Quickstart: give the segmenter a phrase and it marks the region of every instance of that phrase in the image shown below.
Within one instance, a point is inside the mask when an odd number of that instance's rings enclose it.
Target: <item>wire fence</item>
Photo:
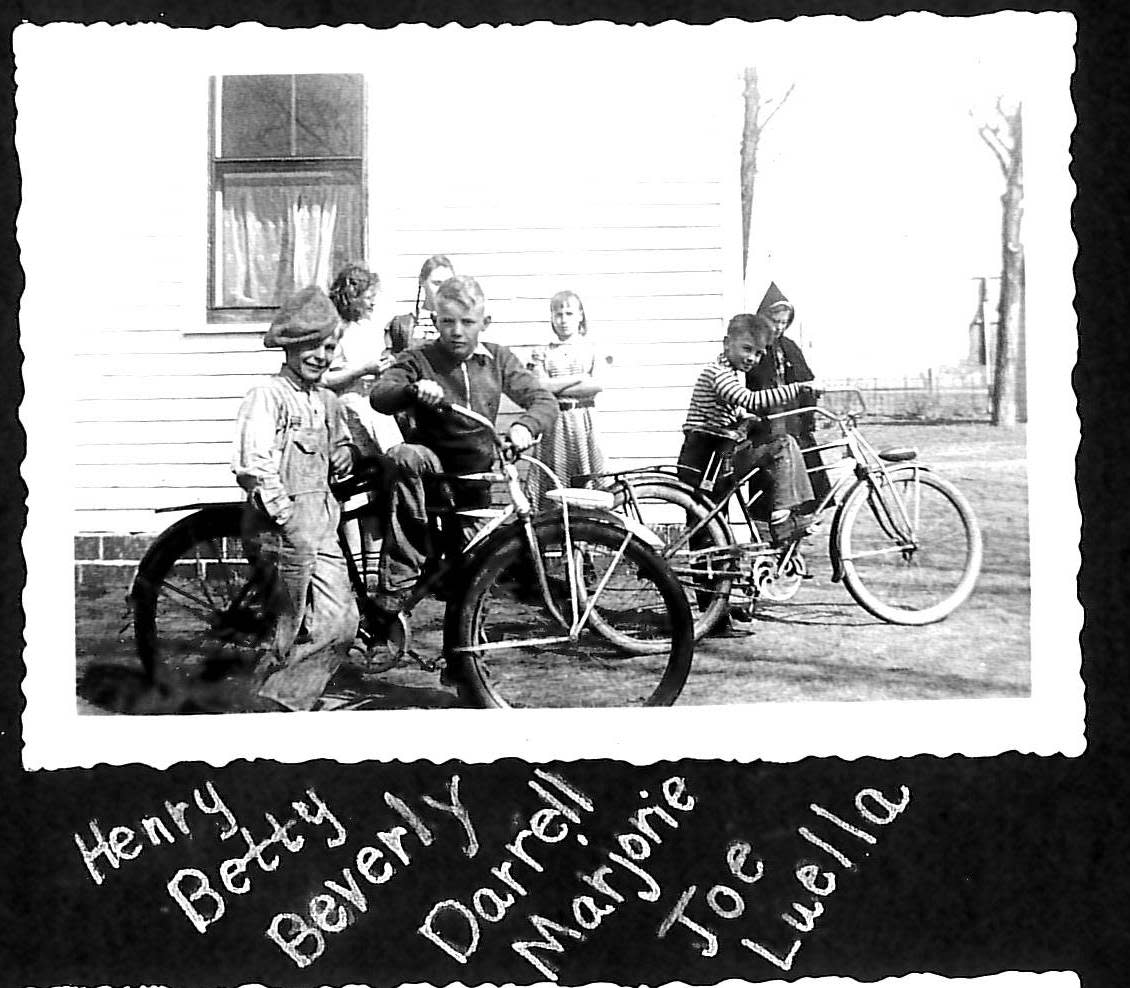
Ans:
[[[867,409],[867,417],[876,420],[907,421],[989,421],[992,403],[989,388],[982,369],[969,372],[931,371],[918,375],[898,377],[854,377],[822,381],[827,389],[857,389],[862,393]]]

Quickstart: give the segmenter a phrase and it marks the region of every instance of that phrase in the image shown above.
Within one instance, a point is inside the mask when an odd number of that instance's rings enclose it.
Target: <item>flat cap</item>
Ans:
[[[334,334],[339,324],[339,316],[336,308],[322,289],[316,286],[309,286],[293,293],[285,299],[274,317],[264,338],[264,347],[283,347],[319,343]]]

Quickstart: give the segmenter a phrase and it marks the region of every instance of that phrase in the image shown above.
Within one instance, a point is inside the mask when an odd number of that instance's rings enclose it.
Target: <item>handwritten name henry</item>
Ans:
[[[750,929],[746,904],[769,867],[750,841],[730,840],[717,861],[700,865],[713,881],[701,896],[699,883],[686,885],[677,895],[667,896],[656,877],[656,860],[676,845],[678,833],[700,802],[682,776],[671,776],[639,790],[639,803],[610,838],[600,834],[591,869],[580,870],[570,898],[548,909],[535,894],[538,881],[561,872],[554,853],[570,841],[583,849],[590,846],[596,808],[589,795],[561,775],[535,767],[527,784],[540,801],[519,823],[498,857],[472,873],[473,892],[435,900],[422,917],[417,932],[446,958],[465,966],[487,936],[508,918],[508,947],[547,980],[558,980],[558,960],[570,943],[582,942],[619,910],[643,903],[665,911],[655,935],[673,947],[689,946],[705,957],[717,957],[731,929],[740,948],[784,971],[790,971],[805,939],[815,928],[844,871],[856,872],[881,835],[910,805],[910,790],[903,785],[894,799],[871,787],[854,794],[854,814],[810,803],[807,818],[795,831],[812,852],[789,866],[796,891],[771,928]],[[349,854],[348,863],[321,881],[307,899],[273,915],[263,935],[300,969],[324,955],[331,938],[356,924],[373,906],[372,896],[409,872],[442,829],[470,862],[481,852],[476,828],[460,795],[460,776],[452,773],[441,793],[407,800],[392,791],[383,793],[388,825],[368,831],[352,845],[345,825],[313,788],[253,826],[243,825],[210,781],[193,790],[191,801],[165,802],[163,812],[105,830],[96,819],[74,839],[91,880],[97,885],[149,849],[175,843],[212,827],[222,845],[235,851],[212,869],[181,867],[167,880],[166,891],[195,930],[203,935],[227,916],[231,905],[254,890],[258,876],[289,867],[304,848],[322,846]]]

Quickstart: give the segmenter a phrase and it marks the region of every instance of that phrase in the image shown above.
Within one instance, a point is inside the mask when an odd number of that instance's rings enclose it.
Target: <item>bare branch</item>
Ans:
[[[795,88],[796,83],[793,82],[781,98],[775,102],[775,104],[764,120],[759,122],[759,128],[762,130],[767,127],[772,118],[785,103]]]
[[[997,158],[1003,174],[1007,177],[1009,173],[1009,150],[995,130],[987,125],[982,124],[978,129],[979,135]]]

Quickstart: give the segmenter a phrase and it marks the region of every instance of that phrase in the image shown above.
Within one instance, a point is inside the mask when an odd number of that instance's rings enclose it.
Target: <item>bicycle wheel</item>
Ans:
[[[733,543],[719,517],[712,518],[694,540],[694,548],[684,536],[707,515],[709,509],[681,488],[660,478],[650,477],[646,481],[630,483],[630,493],[622,488],[616,493],[615,510],[636,519],[658,535],[666,547],[662,554],[672,568],[683,587],[694,620],[694,636],[697,640],[710,631],[727,613],[732,586],[737,573],[737,564],[732,553],[726,552]]]
[[[889,482],[877,474],[857,485],[845,501],[838,529],[834,533],[843,566],[844,581],[853,598],[872,615],[891,623],[920,626],[947,618],[970,594],[979,573],[982,555],[982,537],[969,504],[954,486],[925,470],[911,468],[889,472]]]
[[[610,707],[672,704],[679,695],[689,672],[693,651],[692,623],[681,586],[661,558],[640,540],[616,524],[587,518],[571,520],[568,548],[563,520],[559,516],[534,523],[549,586],[554,615],[539,589],[530,585],[531,558],[524,530],[513,531],[485,549],[469,575],[466,593],[456,607],[454,634],[448,639],[449,660],[458,664],[468,700],[486,707]],[[582,618],[589,603],[600,610],[602,620],[623,637],[658,643],[655,653],[635,656],[621,649]],[[578,575],[586,585],[572,601],[569,547],[584,560]],[[569,624],[580,625],[571,636]]]
[[[136,646],[140,660],[151,679],[159,674],[166,683],[214,679],[239,666],[250,666],[272,625],[265,604],[264,583],[247,559],[240,536],[242,505],[222,505],[201,510],[170,527],[156,539],[140,563],[132,594]]]

